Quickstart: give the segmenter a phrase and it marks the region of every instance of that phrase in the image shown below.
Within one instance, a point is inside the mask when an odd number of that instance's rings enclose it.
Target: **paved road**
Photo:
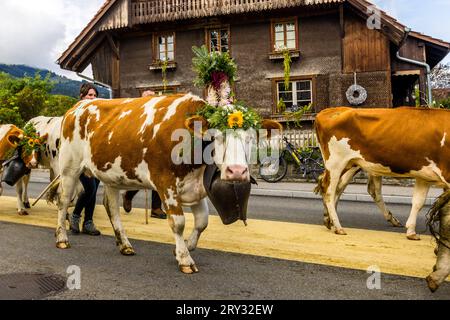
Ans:
[[[248,216],[251,219],[260,219],[321,225],[323,213],[322,208],[322,202],[315,199],[302,199],[260,196],[252,196],[249,201]],[[390,224],[386,223],[383,217],[374,203],[370,203],[346,201],[341,201],[338,210],[340,220],[343,227],[359,228],[384,231],[399,232],[404,232],[403,228],[393,228]],[[410,206],[401,204],[389,204],[388,207],[401,222],[405,224],[409,214]],[[29,189],[29,196],[32,197],[38,196],[47,185],[43,183],[31,183]],[[422,210],[421,214],[418,220],[418,233],[425,233],[425,216],[429,207],[425,206]],[[136,196],[132,204],[138,208],[144,208],[145,204],[144,192],[140,191]],[[7,196],[15,196],[15,189],[6,185],[3,194]],[[100,206],[103,200],[103,189],[100,187],[97,198],[97,202]],[[211,214],[216,214],[216,211],[210,203]]]
[[[450,299],[450,284],[446,284],[435,294],[430,293],[423,279],[381,274],[381,290],[368,290],[366,284],[369,274],[362,271],[256,256],[203,249],[199,249],[192,254],[201,269],[200,273],[190,276],[179,273],[171,253],[173,245],[154,242],[133,240],[133,246],[139,254],[133,257],[122,257],[111,243],[115,240],[108,236],[92,237],[82,235],[71,237],[73,250],[56,250],[54,246],[54,229],[0,222],[0,269],[2,274],[39,272],[67,277],[66,269],[74,264],[81,268],[81,290],[68,290],[48,298],[53,299],[226,299],[234,300],[301,299]],[[313,200],[253,197],[250,204],[249,218],[312,224],[321,224],[320,202]],[[340,205],[343,226],[368,229],[396,231],[385,223],[373,204],[347,202]],[[402,205],[391,205],[392,210],[405,222],[409,207]],[[32,184],[30,195],[35,196],[42,189],[42,185]],[[5,195],[15,194],[11,188],[6,188]],[[142,201],[135,204],[142,206]]]

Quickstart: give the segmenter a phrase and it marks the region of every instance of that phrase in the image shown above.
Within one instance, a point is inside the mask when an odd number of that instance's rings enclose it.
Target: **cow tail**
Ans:
[[[443,213],[442,209],[447,205],[450,200],[450,190],[446,190],[441,196],[439,196],[433,204],[430,210],[426,213],[427,222],[427,226],[431,233],[438,243],[442,244],[450,250],[450,240],[441,235],[438,230],[438,226],[440,221],[440,218]]]

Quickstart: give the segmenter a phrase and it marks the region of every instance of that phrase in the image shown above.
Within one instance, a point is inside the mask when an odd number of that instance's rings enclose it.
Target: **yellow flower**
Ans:
[[[36,142],[32,139],[30,139],[28,140],[28,144],[30,147],[34,147],[35,143]]]
[[[236,111],[228,116],[228,125],[230,128],[234,128],[236,126],[240,128],[243,126],[244,122],[243,115],[241,111]]]

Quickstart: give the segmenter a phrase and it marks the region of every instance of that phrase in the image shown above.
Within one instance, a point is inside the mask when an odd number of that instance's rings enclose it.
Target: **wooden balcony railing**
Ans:
[[[330,3],[340,3],[344,0],[155,0],[143,1],[139,0],[131,3],[131,14],[132,24],[139,24],[178,20],[239,13],[259,11],[303,5],[310,5]]]

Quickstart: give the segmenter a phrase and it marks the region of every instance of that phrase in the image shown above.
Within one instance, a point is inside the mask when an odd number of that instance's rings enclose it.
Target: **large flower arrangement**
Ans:
[[[210,105],[215,106],[224,106],[231,103],[231,86],[236,79],[237,65],[228,53],[216,52],[209,52],[206,46],[198,47],[194,46],[192,49],[195,57],[192,59],[193,69],[197,74],[194,84],[200,87],[206,87],[208,94],[207,100]]]
[[[24,138],[17,144],[16,148],[12,150],[7,154],[7,158],[12,157],[16,149],[22,149],[22,154],[26,156],[30,156],[34,151],[38,151],[37,152],[45,150],[42,139],[37,132],[33,124],[29,123],[23,128],[24,134]]]
[[[256,111],[243,105],[242,103],[238,103],[234,104],[219,107],[215,107],[211,105],[207,105],[195,114],[204,118],[208,123],[210,128],[214,128],[223,132],[232,129],[241,129],[246,130],[251,128],[258,129],[261,127],[261,119]]]
[[[236,79],[237,65],[228,53],[216,52],[209,52],[205,45],[200,48],[194,46],[193,51],[195,56],[193,59],[193,70],[197,73],[197,77],[194,83],[198,86],[205,86],[208,93],[206,106],[197,112],[196,116],[204,118],[208,123],[209,127],[224,131],[232,129],[241,129],[246,130],[251,128],[258,129],[261,125],[261,119],[256,111],[246,106],[241,102],[233,101],[231,86]]]

